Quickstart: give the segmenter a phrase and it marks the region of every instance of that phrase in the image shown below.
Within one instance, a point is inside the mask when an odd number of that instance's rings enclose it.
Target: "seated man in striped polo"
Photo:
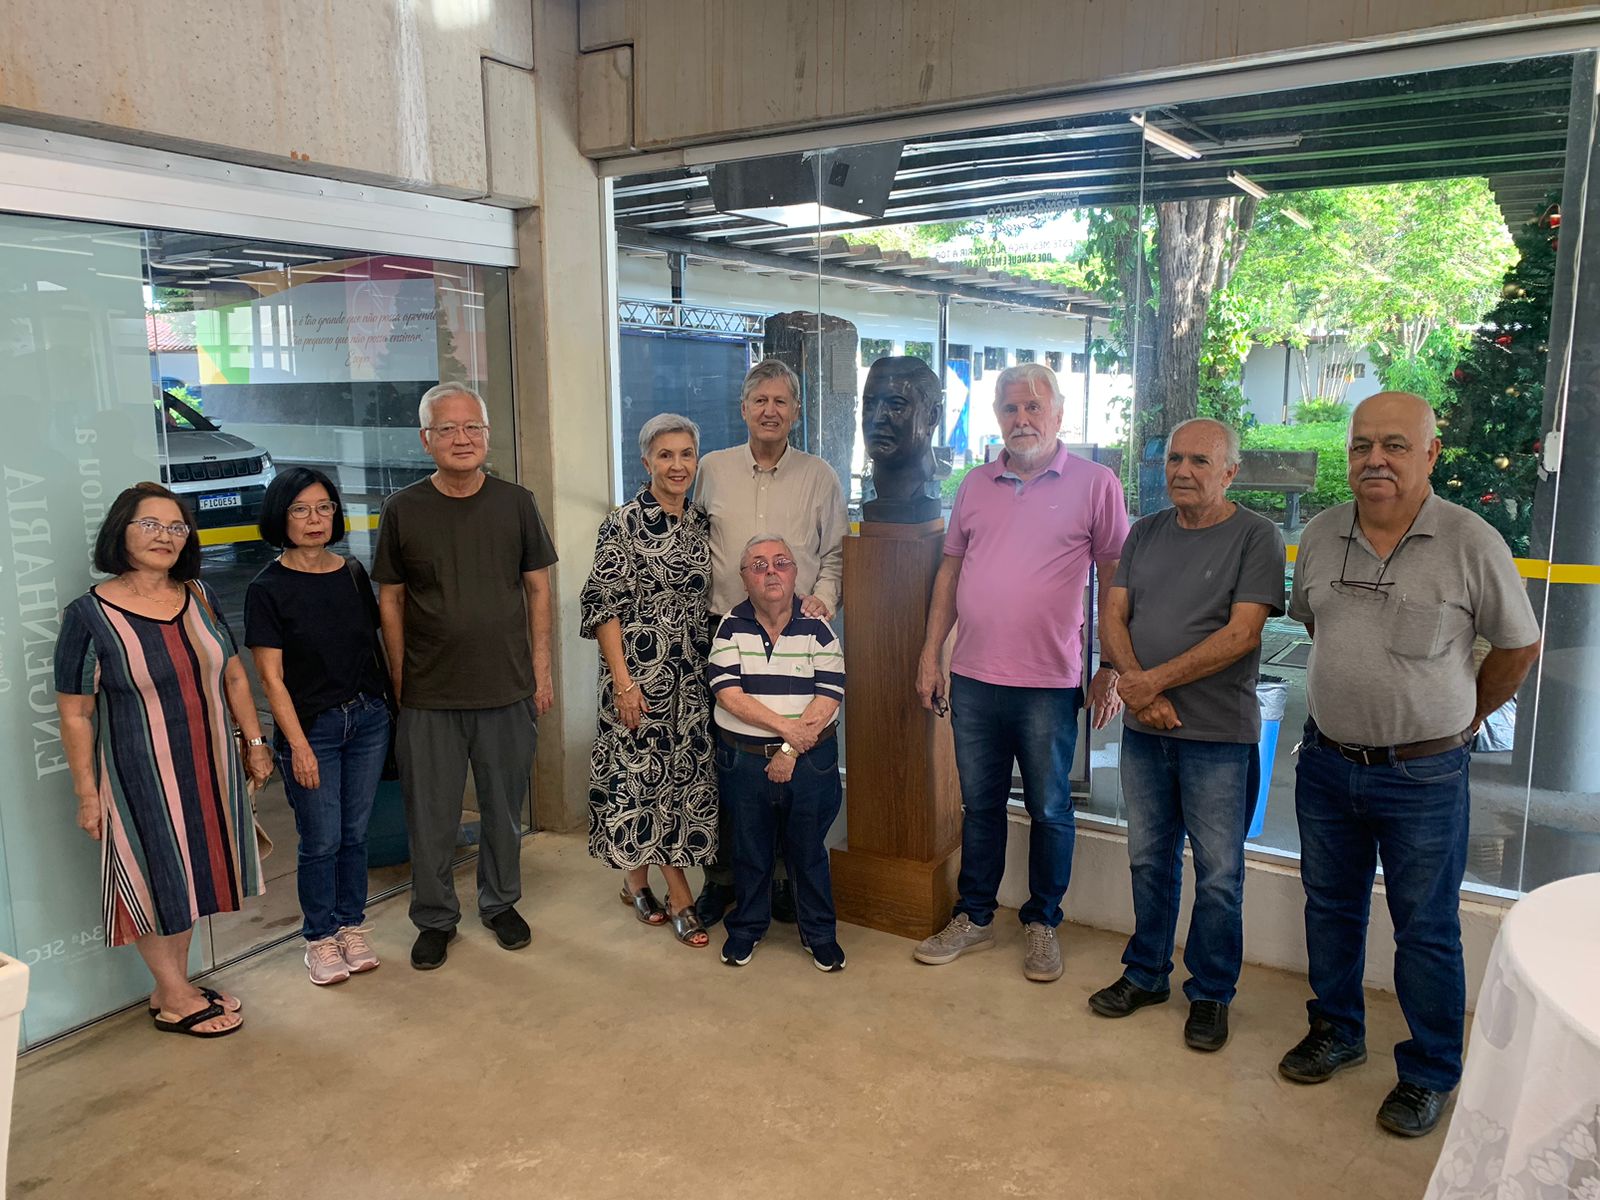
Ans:
[[[739,567],[748,597],[720,621],[707,668],[718,734],[716,758],[723,809],[730,815],[735,906],[726,923],[728,935],[720,957],[729,966],[745,966],[772,920],[771,883],[778,838],[793,882],[801,940],[820,971],[842,971],[846,959],[837,941],[826,837],[842,801],[835,718],[843,698],[844,668],[840,644],[825,619],[805,617],[795,596],[796,562],[786,541],[763,532],[745,544]]]

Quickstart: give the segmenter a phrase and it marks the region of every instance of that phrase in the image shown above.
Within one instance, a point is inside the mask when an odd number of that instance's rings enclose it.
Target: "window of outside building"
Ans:
[[[868,367],[879,358],[891,355],[893,351],[893,344],[892,339],[864,337],[860,339],[860,362],[863,367]]]

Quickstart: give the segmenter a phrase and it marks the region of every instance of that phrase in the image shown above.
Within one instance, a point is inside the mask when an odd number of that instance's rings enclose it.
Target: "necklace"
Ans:
[[[137,598],[152,602],[171,603],[181,592],[181,588],[175,591],[170,585],[166,588],[152,593],[143,592],[130,578],[129,579],[125,581],[128,588]]]
[[[185,595],[183,587],[168,579],[165,588],[152,592],[143,590],[129,577],[124,577],[119,581],[131,595],[153,611],[158,618],[164,619],[164,615],[180,610],[184,602]]]

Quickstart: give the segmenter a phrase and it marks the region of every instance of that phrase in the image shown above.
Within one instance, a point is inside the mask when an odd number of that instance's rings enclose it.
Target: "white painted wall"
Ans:
[[[1301,366],[1304,356],[1300,350],[1287,349],[1280,344],[1270,345],[1257,344],[1253,346],[1245,362],[1242,385],[1250,412],[1260,424],[1282,424],[1292,421],[1294,409],[1301,399]],[[1354,360],[1364,374],[1350,384],[1344,399],[1352,405],[1381,389],[1376,368],[1364,350]],[[1309,368],[1312,373],[1318,370],[1321,359],[1321,348],[1313,343],[1306,351],[1310,356]],[[1292,356],[1289,363],[1288,415],[1284,410],[1284,373],[1286,353]]]

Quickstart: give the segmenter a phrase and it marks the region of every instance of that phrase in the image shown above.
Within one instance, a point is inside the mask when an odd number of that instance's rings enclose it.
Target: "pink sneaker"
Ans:
[[[359,973],[376,969],[380,964],[380,960],[367,939],[367,929],[363,927],[343,927],[337,931],[334,939],[350,973]]]
[[[340,983],[348,979],[351,972],[344,959],[337,940],[331,937],[308,942],[305,955],[305,961],[312,983],[320,986]]]

